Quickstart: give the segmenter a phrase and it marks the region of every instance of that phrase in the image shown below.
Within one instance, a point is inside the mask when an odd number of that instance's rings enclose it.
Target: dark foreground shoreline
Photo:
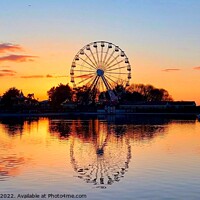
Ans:
[[[143,116],[141,115],[148,116],[166,116],[171,117],[169,116],[192,117],[196,117],[197,115],[197,113],[168,113],[162,112],[164,113],[149,112],[127,113],[129,112],[112,113],[108,113],[90,112],[61,112],[59,113],[53,112],[49,113],[0,113],[0,117],[44,117],[69,116],[89,116],[106,115],[117,116],[128,115],[135,116],[133,115],[139,116]]]

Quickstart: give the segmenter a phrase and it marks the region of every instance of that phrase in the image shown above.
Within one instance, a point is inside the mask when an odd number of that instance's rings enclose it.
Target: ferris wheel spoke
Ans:
[[[97,60],[96,59],[91,49],[90,50],[91,54],[95,62],[96,66],[98,66]]]
[[[80,57],[81,60],[86,63],[90,66],[96,70],[96,68],[85,60]]]
[[[83,74],[76,76],[73,77],[76,78],[88,78],[88,76],[91,77],[89,76],[94,76],[95,75],[94,71],[93,73]]]
[[[118,62],[113,65],[109,66],[107,69],[109,69],[123,62],[124,60],[124,59]]]
[[[86,69],[94,70],[94,68],[93,68],[83,65],[77,63],[75,64],[81,67],[88,68]],[[95,69],[95,70],[96,70],[97,69]]]
[[[95,71],[91,71],[83,70],[74,70],[74,72],[91,72],[95,73]]]
[[[107,78],[106,80],[110,88],[110,91],[113,86]]]
[[[98,48],[97,46],[96,51],[97,61],[99,64],[99,57],[98,52]]]
[[[86,57],[89,59],[93,66],[95,66],[96,69],[97,67],[97,66],[85,52]]]
[[[103,47],[101,47],[101,56],[100,60],[101,64],[102,62],[103,56],[102,58],[103,54]]]
[[[104,64],[106,59],[110,48],[108,47],[103,60],[103,62]]]
[[[115,52],[115,50],[113,50],[113,51],[105,62],[104,65],[105,63],[105,67]]]
[[[109,77],[106,75],[105,76],[105,77],[114,83],[117,84],[117,82],[113,80]]]
[[[110,90],[112,90],[113,86],[113,85],[109,79],[108,78],[107,79],[105,75],[104,77],[106,81],[109,86]]]
[[[92,76],[88,79],[86,79],[82,80],[75,85],[78,85],[85,82],[85,81],[89,80],[91,81],[94,77],[95,76]],[[90,81],[88,81],[88,82],[89,82]]]
[[[106,72],[104,73],[111,74],[124,74],[128,75],[128,73],[118,72]]]
[[[99,80],[99,86],[100,84],[99,88],[100,86],[100,91],[103,91],[102,83],[102,79]]]
[[[117,69],[127,68],[127,66],[124,66],[115,68],[111,69],[105,71],[107,72],[110,71],[119,70]]]
[[[96,80],[97,80],[97,76],[96,75],[90,86],[90,89],[92,89],[94,84],[95,84]]]
[[[97,84],[97,93],[98,91],[98,94],[101,89],[101,81],[100,78]]]
[[[96,79],[94,77],[88,81],[85,85],[88,86],[90,88],[91,85],[91,82],[93,82],[94,79]],[[89,86],[88,85],[89,85]]]
[[[94,84],[94,89],[96,89],[96,91],[94,92],[98,92],[99,86],[99,81],[96,81],[95,86]]]
[[[101,77],[105,86],[107,90],[110,90],[111,88],[107,81],[106,80],[104,76]]]
[[[103,91],[107,90],[106,89],[105,85],[104,84],[102,79],[101,78],[102,90]]]
[[[114,75],[109,75],[109,79],[111,77],[117,80],[120,80],[124,81],[124,79],[118,77],[112,76]]]
[[[99,78],[99,75],[95,83],[94,84],[93,90],[95,88],[97,88],[100,76]]]
[[[94,85],[95,85],[99,77],[97,76],[95,76],[95,78],[90,86],[91,91],[92,90]]]
[[[102,79],[99,79],[99,93],[103,90],[102,85]]]
[[[119,56],[118,54],[115,58],[106,65],[108,68]]]

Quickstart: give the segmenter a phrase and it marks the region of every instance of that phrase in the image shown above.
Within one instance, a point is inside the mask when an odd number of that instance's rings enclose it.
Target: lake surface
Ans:
[[[157,116],[127,116],[123,117],[117,116],[95,116],[97,117],[57,118],[0,118],[0,194],[10,194],[14,197],[24,194],[36,194],[41,197],[33,199],[41,199],[43,194],[47,195],[45,199],[66,199],[47,196],[50,194],[68,195],[77,195],[83,199],[191,199],[200,199],[200,123],[195,119],[185,120],[177,119],[173,119]],[[7,195],[2,199],[8,199]]]

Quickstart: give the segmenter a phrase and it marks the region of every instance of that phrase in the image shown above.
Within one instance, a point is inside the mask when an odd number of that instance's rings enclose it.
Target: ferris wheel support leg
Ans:
[[[108,90],[108,92],[112,102],[117,102],[118,100],[117,96],[116,96],[112,90]]]
[[[100,77],[96,76],[90,87],[90,88],[92,91],[95,87],[99,79],[99,78]]]
[[[117,97],[111,89],[109,85],[104,76],[102,76],[102,79],[106,87],[111,100],[111,102],[118,102],[118,98]]]

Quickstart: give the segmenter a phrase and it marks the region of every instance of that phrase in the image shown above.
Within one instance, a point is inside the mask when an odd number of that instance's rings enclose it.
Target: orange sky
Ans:
[[[46,93],[51,87],[56,86],[60,83],[67,84],[65,83],[70,83],[70,71],[71,63],[77,50],[76,48],[72,46],[70,51],[66,51],[65,45],[61,44],[57,50],[54,45],[50,45],[41,49],[37,49],[33,46],[20,46],[24,50],[13,50],[14,52],[7,51],[5,52],[0,52],[2,58],[8,54],[27,55],[32,55],[36,56],[30,59],[29,61],[27,57],[26,60],[12,60],[0,61],[1,67],[0,78],[1,86],[0,93],[1,95],[9,88],[14,86],[23,91],[26,96],[29,93],[34,93],[36,98],[40,100],[48,99]],[[126,52],[132,67],[132,76],[131,83],[138,83],[151,84],[156,87],[168,90],[175,100],[194,100],[199,104],[200,91],[198,85],[200,85],[199,70],[191,68],[185,68],[181,70],[179,69],[185,65],[181,64],[177,69],[171,69],[167,70],[163,68],[159,68],[160,63],[163,63],[162,58],[158,58],[156,64],[154,59],[144,53],[141,55],[134,54],[134,52]],[[79,46],[82,47],[84,43]]]
[[[195,1],[169,1],[163,4],[159,1],[147,2],[143,4],[139,1],[133,2],[129,1],[125,4],[118,0],[115,3],[106,1],[106,7],[100,2],[92,2],[89,0],[85,2],[79,1],[79,3],[58,1],[46,3],[39,1],[30,1],[31,6],[27,6],[27,2],[23,0],[17,3],[1,3],[2,11],[0,14],[1,22],[0,27],[1,31],[0,48],[0,96],[9,88],[14,86],[23,91],[26,96],[29,93],[34,93],[36,98],[40,100],[47,99],[46,91],[60,83],[66,84],[70,82],[70,69],[72,60],[78,51],[85,45],[93,41],[103,40],[108,41],[120,46],[126,53],[131,64],[132,70],[132,76],[131,83],[153,84],[155,87],[167,89],[175,100],[193,100],[200,105],[200,81],[199,77],[200,73],[200,61],[199,57],[200,49],[200,42],[199,38],[200,30],[200,16],[199,12],[200,6],[199,2]]]

